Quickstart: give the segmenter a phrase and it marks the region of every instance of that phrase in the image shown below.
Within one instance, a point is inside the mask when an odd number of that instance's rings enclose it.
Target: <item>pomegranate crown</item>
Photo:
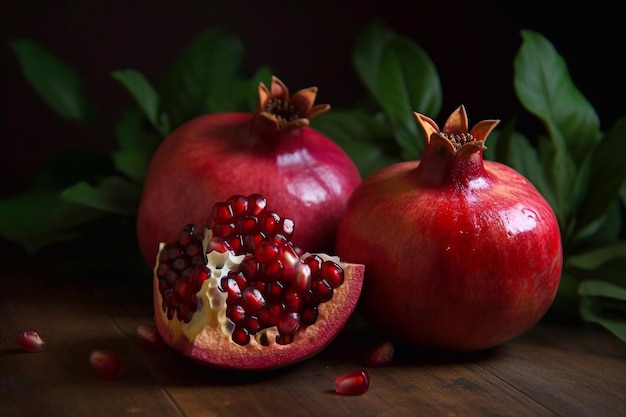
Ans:
[[[331,105],[326,104],[314,105],[318,89],[315,87],[311,87],[298,91],[290,97],[288,88],[278,77],[272,76],[270,89],[262,82],[258,86],[259,100],[257,115],[275,125],[277,129],[283,129],[294,127],[308,126],[312,118],[329,110]]]
[[[468,127],[469,123],[468,117],[464,105],[460,105],[449,117],[440,131],[437,124],[430,118],[420,113],[414,112],[416,119],[425,133],[427,144],[434,140],[437,140],[445,144],[452,153],[458,153],[464,148],[481,149],[485,149],[484,142],[488,136],[500,121],[497,119],[484,120],[475,125],[470,131]]]

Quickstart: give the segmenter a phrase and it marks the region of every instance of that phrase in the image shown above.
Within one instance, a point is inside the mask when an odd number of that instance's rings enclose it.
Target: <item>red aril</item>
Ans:
[[[383,341],[385,342],[380,342],[372,346],[365,351],[363,357],[365,365],[369,367],[383,367],[391,365],[394,356],[395,348],[392,342],[388,341]]]
[[[441,131],[433,120],[421,114],[415,114],[428,140],[421,161],[402,162],[385,168],[365,179],[352,195],[339,226],[336,251],[345,261],[366,264],[361,304],[363,316],[373,325],[399,339],[421,346],[458,351],[474,351],[496,346],[527,331],[541,319],[550,306],[557,292],[562,266],[562,247],[559,226],[552,208],[529,181],[510,167],[496,162],[483,160],[484,141],[499,121],[486,119],[469,130],[465,108],[461,105],[448,119]]]
[[[26,330],[17,335],[17,341],[24,352],[34,353],[43,351],[45,347],[45,343],[38,333],[33,330]]]
[[[209,367],[242,370],[261,370],[285,366],[305,359],[319,352],[331,342],[343,327],[355,309],[361,291],[364,266],[344,263],[337,257],[319,253],[299,252],[290,238],[294,234],[295,222],[270,209],[264,196],[252,193],[248,196],[235,195],[213,206],[207,227],[188,225],[180,232],[177,240],[161,245],[154,271],[154,304],[156,325],[165,342],[189,357]]]
[[[155,325],[150,325],[142,324],[137,327],[136,332],[137,338],[140,344],[145,347],[149,349],[159,350],[165,347],[165,343],[162,338]]]
[[[365,393],[369,388],[369,373],[365,370],[360,369],[358,370],[354,370],[338,376],[334,381],[335,392],[344,395],[360,395]]]
[[[109,350],[95,350],[90,353],[89,362],[93,370],[98,377],[105,380],[110,380],[119,378],[123,375],[124,367],[122,357],[117,352]]]
[[[361,180],[358,170],[346,153],[330,139],[309,126],[310,119],[330,109],[328,105],[313,105],[317,92],[316,87],[300,90],[290,97],[287,87],[274,76],[269,90],[263,83],[259,87],[259,107],[256,113],[217,113],[205,115],[189,121],[172,132],[162,143],[153,156],[147,172],[138,214],[137,229],[139,246],[147,264],[153,266],[159,243],[175,240],[182,224],[204,224],[209,216],[208,208],[234,194],[246,195],[260,193],[271,200],[275,210],[288,214],[299,226],[299,233],[294,239],[294,245],[311,251],[331,253],[334,249],[336,228],[348,196]]]

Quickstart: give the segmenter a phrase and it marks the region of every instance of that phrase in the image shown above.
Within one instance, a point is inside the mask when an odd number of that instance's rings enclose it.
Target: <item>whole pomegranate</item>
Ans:
[[[495,346],[526,332],[539,321],[549,308],[557,292],[562,266],[562,246],[559,227],[553,210],[531,183],[519,173],[504,164],[483,160],[484,142],[499,120],[484,120],[468,131],[468,118],[464,107],[460,106],[448,119],[441,132],[433,119],[414,113],[428,140],[421,161],[403,162],[389,166],[366,178],[351,196],[339,226],[336,250],[343,260],[366,264],[360,311],[369,322],[399,339],[424,347],[455,351],[477,351]]]
[[[303,360],[319,352],[330,343],[344,326],[356,307],[362,286],[364,266],[341,262],[338,257],[319,253],[300,253],[292,243],[296,222],[279,214],[267,206],[268,200],[259,193],[247,196],[235,195],[214,205],[207,227],[188,225],[181,230],[177,240],[161,244],[153,275],[155,321],[159,332],[165,342],[189,357],[209,367],[238,370],[262,370],[286,366]]]
[[[330,139],[309,126],[310,119],[330,109],[329,105],[313,105],[317,92],[316,87],[301,90],[290,97],[287,87],[277,78],[273,76],[270,91],[262,82],[259,86],[259,105],[256,113],[214,113],[192,119],[175,130],[162,143],[153,156],[148,169],[138,212],[137,229],[139,246],[147,265],[153,265],[159,242],[175,240],[181,224],[205,224],[208,214],[206,209],[234,194],[260,193],[270,199],[277,211],[289,213],[299,225],[300,231],[293,244],[313,251],[332,252],[339,218],[344,209],[348,196],[362,179],[353,162],[341,148]]]

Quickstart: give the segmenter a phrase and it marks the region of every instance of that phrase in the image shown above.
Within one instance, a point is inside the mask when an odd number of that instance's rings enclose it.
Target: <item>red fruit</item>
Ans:
[[[341,262],[339,258],[321,254],[304,253],[300,255],[290,240],[294,230],[294,222],[267,208],[267,200],[260,193],[247,196],[236,195],[214,205],[210,222],[201,236],[193,225],[185,227],[176,241],[161,245],[154,271],[154,304],[156,325],[165,342],[190,357],[210,367],[244,370],[259,370],[285,366],[305,359],[319,352],[332,341],[353,313],[361,290],[364,266]]]
[[[140,344],[148,349],[152,349],[156,350],[161,349],[165,347],[165,343],[162,338],[155,325],[147,325],[139,325],[136,330],[137,338]]]
[[[277,78],[273,76],[270,91],[262,82],[259,87],[259,106],[256,113],[220,113],[205,115],[189,121],[170,134],[155,153],[148,170],[138,213],[137,230],[140,249],[148,265],[153,266],[159,243],[174,241],[182,224],[204,224],[210,214],[206,209],[234,194],[246,194],[259,193],[271,199],[276,210],[290,215],[301,229],[293,244],[311,251],[330,252],[334,250],[336,227],[349,195],[361,180],[360,174],[352,161],[336,143],[309,126],[309,119],[330,109],[328,105],[313,105],[317,92],[316,86],[302,90],[290,97],[287,87]]]
[[[26,330],[17,335],[17,341],[24,352],[34,353],[43,351],[45,347],[45,343],[38,333],[33,330]]]
[[[345,261],[366,264],[362,301],[362,315],[373,325],[400,339],[422,346],[458,351],[473,351],[492,347],[524,333],[536,324],[548,310],[556,294],[562,267],[562,247],[558,222],[552,208],[529,181],[513,169],[497,162],[483,161],[484,140],[499,121],[484,120],[468,132],[468,120],[464,107],[460,106],[448,119],[441,132],[434,121],[420,114],[414,113],[426,135],[427,145],[421,160],[396,164],[383,169],[364,180],[351,197],[338,229],[337,252]]]
[[[124,370],[123,361],[120,355],[114,351],[106,350],[95,350],[90,353],[89,360],[90,364],[96,375],[100,378],[106,380],[116,379],[122,376]]]
[[[391,365],[393,358],[395,350],[394,345],[389,341],[384,341],[386,342],[381,342],[367,349],[364,353],[364,362],[366,366],[373,367],[382,367]]]
[[[334,381],[335,392],[339,394],[348,395],[360,395],[365,393],[369,388],[369,373],[365,370],[354,370],[337,377]]]

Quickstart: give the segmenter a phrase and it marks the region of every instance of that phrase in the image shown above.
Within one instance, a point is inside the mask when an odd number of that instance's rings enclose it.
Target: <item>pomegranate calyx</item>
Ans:
[[[425,186],[437,186],[451,181],[465,187],[474,185],[483,186],[485,181],[474,181],[484,175],[484,169],[482,153],[486,148],[484,143],[487,137],[501,120],[482,120],[469,131],[468,126],[468,118],[465,108],[462,104],[450,115],[441,130],[431,118],[416,112],[414,114],[426,137],[427,144],[420,163],[416,169],[418,181]]]
[[[286,129],[294,127],[308,126],[312,118],[331,109],[329,104],[314,105],[318,90],[316,86],[303,89],[297,92],[290,97],[288,87],[278,78],[272,75],[271,86],[269,90],[265,84],[261,82],[258,87],[259,99],[259,104],[257,112],[257,118],[259,122],[273,126],[277,130]]]
[[[450,151],[460,157],[476,151],[486,149],[484,143],[487,137],[499,123],[501,121],[497,119],[482,120],[469,131],[469,120],[464,105],[461,105],[449,116],[441,130],[436,123],[430,118],[414,111],[414,115],[424,132],[428,145],[437,137],[450,145],[445,147]]]

